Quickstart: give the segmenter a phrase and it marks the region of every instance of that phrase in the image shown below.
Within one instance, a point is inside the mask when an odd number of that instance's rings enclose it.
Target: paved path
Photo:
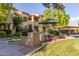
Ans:
[[[34,50],[36,48],[32,48],[26,47],[26,48],[23,46],[17,43],[18,44],[10,43],[6,40],[0,39],[0,56],[24,56],[25,54],[26,52],[26,54],[30,51]]]

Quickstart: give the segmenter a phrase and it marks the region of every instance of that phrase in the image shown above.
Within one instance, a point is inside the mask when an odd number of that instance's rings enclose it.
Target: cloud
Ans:
[[[70,26],[79,26],[77,25],[79,21],[79,17],[72,17],[74,18],[70,18],[69,25]]]

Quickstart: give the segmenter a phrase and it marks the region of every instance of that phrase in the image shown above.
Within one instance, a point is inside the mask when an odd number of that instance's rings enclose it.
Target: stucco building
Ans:
[[[11,12],[8,16],[8,17],[7,21],[6,21],[2,23],[0,23],[0,30],[5,30],[9,29],[14,30],[14,26],[13,21],[14,13],[18,14],[22,16],[23,22],[21,25],[23,28],[27,28],[25,27],[32,29],[33,31],[37,31],[39,27],[38,21],[40,20],[40,15],[35,13],[31,14],[28,13],[17,9],[15,8],[14,7],[11,11]]]

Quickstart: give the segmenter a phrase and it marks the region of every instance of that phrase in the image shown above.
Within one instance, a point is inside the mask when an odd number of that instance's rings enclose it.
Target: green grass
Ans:
[[[79,56],[79,50],[77,50],[75,49],[74,44],[78,43],[79,41],[79,39],[68,39],[70,40],[65,40],[53,43],[50,43],[43,48],[36,52],[31,55],[33,56]]]

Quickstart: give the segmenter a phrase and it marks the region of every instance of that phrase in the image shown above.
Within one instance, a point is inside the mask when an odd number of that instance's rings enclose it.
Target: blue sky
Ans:
[[[14,8],[15,7],[20,10],[22,10],[29,13],[35,13],[42,14],[43,10],[44,7],[43,7],[41,3],[16,3],[18,4],[14,4]],[[65,7],[66,12],[70,15],[71,18],[70,21],[69,25],[77,25],[77,23],[79,20],[78,21],[79,17],[79,3],[67,3],[63,4]],[[76,22],[75,20],[76,18]]]

